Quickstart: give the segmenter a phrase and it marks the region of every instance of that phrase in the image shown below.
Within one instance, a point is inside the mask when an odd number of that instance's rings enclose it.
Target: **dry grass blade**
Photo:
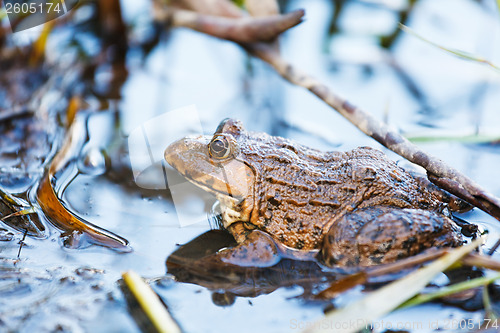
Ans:
[[[500,262],[496,260],[492,259],[492,257],[487,255],[474,253],[471,253],[465,257],[461,260],[462,264],[496,271],[500,271]]]
[[[488,288],[485,286],[483,289],[483,302],[485,313],[485,321],[489,320],[498,321],[499,317],[493,307],[489,293]]]
[[[310,333],[317,332],[327,332],[346,333],[357,332],[373,321],[389,313],[423,289],[437,274],[445,270],[473,250],[482,243],[483,239],[478,239],[469,244],[453,250],[431,263],[427,266],[399,280],[389,284],[371,293],[362,299],[343,308],[329,313],[317,323],[304,332]],[[324,330],[321,323],[326,321],[333,324],[328,329]]]
[[[492,133],[488,134],[468,134],[460,135],[443,133],[439,133],[427,135],[423,135],[413,134],[405,134],[405,136],[410,142],[415,143],[442,142],[453,142],[473,144],[483,144],[496,142],[500,142],[500,134],[496,134]]]
[[[28,208],[9,214],[0,218],[0,221],[3,221],[7,219],[12,217],[26,215],[36,213],[36,212],[33,207],[28,207]]]
[[[123,281],[127,291],[129,291],[132,297],[132,301],[138,305],[150,324],[152,325],[155,331],[163,333],[181,333],[181,330],[178,325],[169,313],[158,296],[141,277],[131,270],[122,274]]]
[[[42,237],[44,234],[45,226],[36,219],[29,218],[28,215],[35,213],[34,208],[27,203],[0,190],[0,215],[5,214],[0,217],[0,221],[5,223],[18,230],[23,230],[28,232],[32,236]],[[18,219],[9,224],[9,219],[13,218],[18,216]]]
[[[34,66],[35,65],[42,61],[45,54],[45,51],[48,38],[53,29],[55,25],[55,21],[50,21],[43,25],[42,31],[33,46],[32,52],[30,55],[30,65]]]
[[[491,67],[500,73],[500,68],[491,62],[479,56],[463,51],[455,49],[447,48],[443,46],[429,40],[418,34],[410,28],[400,23],[399,25],[402,30],[418,38],[423,41],[440,49],[462,59],[476,62],[487,65]]]

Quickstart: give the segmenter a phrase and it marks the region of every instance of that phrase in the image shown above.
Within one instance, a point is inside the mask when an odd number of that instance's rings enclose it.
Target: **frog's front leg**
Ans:
[[[217,256],[224,262],[240,266],[265,267],[269,267],[275,265],[280,261],[281,257],[275,241],[267,234],[259,230],[248,230],[244,228],[243,223],[239,222],[233,224],[228,228],[235,238],[238,243],[235,247],[223,249],[217,253]]]
[[[436,212],[417,209],[404,209],[380,206],[361,209],[346,214],[338,219],[324,237],[319,259],[329,266],[367,266],[388,263],[417,254],[432,247],[455,247],[463,244],[463,239],[458,226],[449,218]]]

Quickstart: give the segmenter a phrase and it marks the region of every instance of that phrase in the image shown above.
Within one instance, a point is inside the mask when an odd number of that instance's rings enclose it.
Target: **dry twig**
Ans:
[[[302,22],[302,18],[304,14],[304,10],[298,10],[285,15],[275,15],[255,18],[249,17],[236,18],[222,17],[200,14],[192,11],[184,10],[155,11],[156,18],[168,22],[174,26],[186,27],[213,36],[223,39],[240,43],[252,43],[262,41],[270,41],[274,39],[281,33]]]
[[[430,155],[401,135],[389,126],[332,92],[328,87],[309,75],[298,70],[284,60],[264,43],[244,45],[248,52],[271,65],[283,78],[296,85],[306,88],[328,104],[363,132],[394,152],[414,163],[419,165],[426,169],[430,180],[437,185],[455,195],[463,199],[500,220],[500,200],[485,190],[469,178],[439,159]]]
[[[169,0],[168,3],[169,7],[191,10],[201,14],[213,15],[218,16],[231,17],[236,18],[244,16],[244,12],[233,3],[233,2],[225,0]],[[157,1],[156,4],[160,6],[164,4],[160,1]]]

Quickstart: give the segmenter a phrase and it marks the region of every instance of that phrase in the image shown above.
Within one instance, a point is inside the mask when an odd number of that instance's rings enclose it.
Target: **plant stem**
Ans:
[[[462,282],[446,287],[441,288],[435,292],[424,294],[420,294],[413,298],[402,304],[399,308],[405,308],[417,305],[431,301],[439,298],[457,293],[464,291],[482,286],[486,286],[491,283],[499,279],[500,279],[500,274],[496,274],[490,277],[482,277]]]

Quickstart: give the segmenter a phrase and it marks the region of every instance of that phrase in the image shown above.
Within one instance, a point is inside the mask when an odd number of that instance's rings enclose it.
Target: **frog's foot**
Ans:
[[[224,262],[240,266],[250,267],[269,267],[278,263],[281,258],[277,247],[274,240],[267,234],[258,230],[253,230],[247,235],[246,239],[235,247],[223,249],[216,254]]]
[[[371,207],[352,212],[345,215],[336,222],[325,236],[319,259],[329,266],[367,266],[388,263],[417,254],[429,248],[436,247],[455,247],[463,244],[463,239],[459,228],[450,218],[434,212],[416,209],[396,209],[389,207]]]

